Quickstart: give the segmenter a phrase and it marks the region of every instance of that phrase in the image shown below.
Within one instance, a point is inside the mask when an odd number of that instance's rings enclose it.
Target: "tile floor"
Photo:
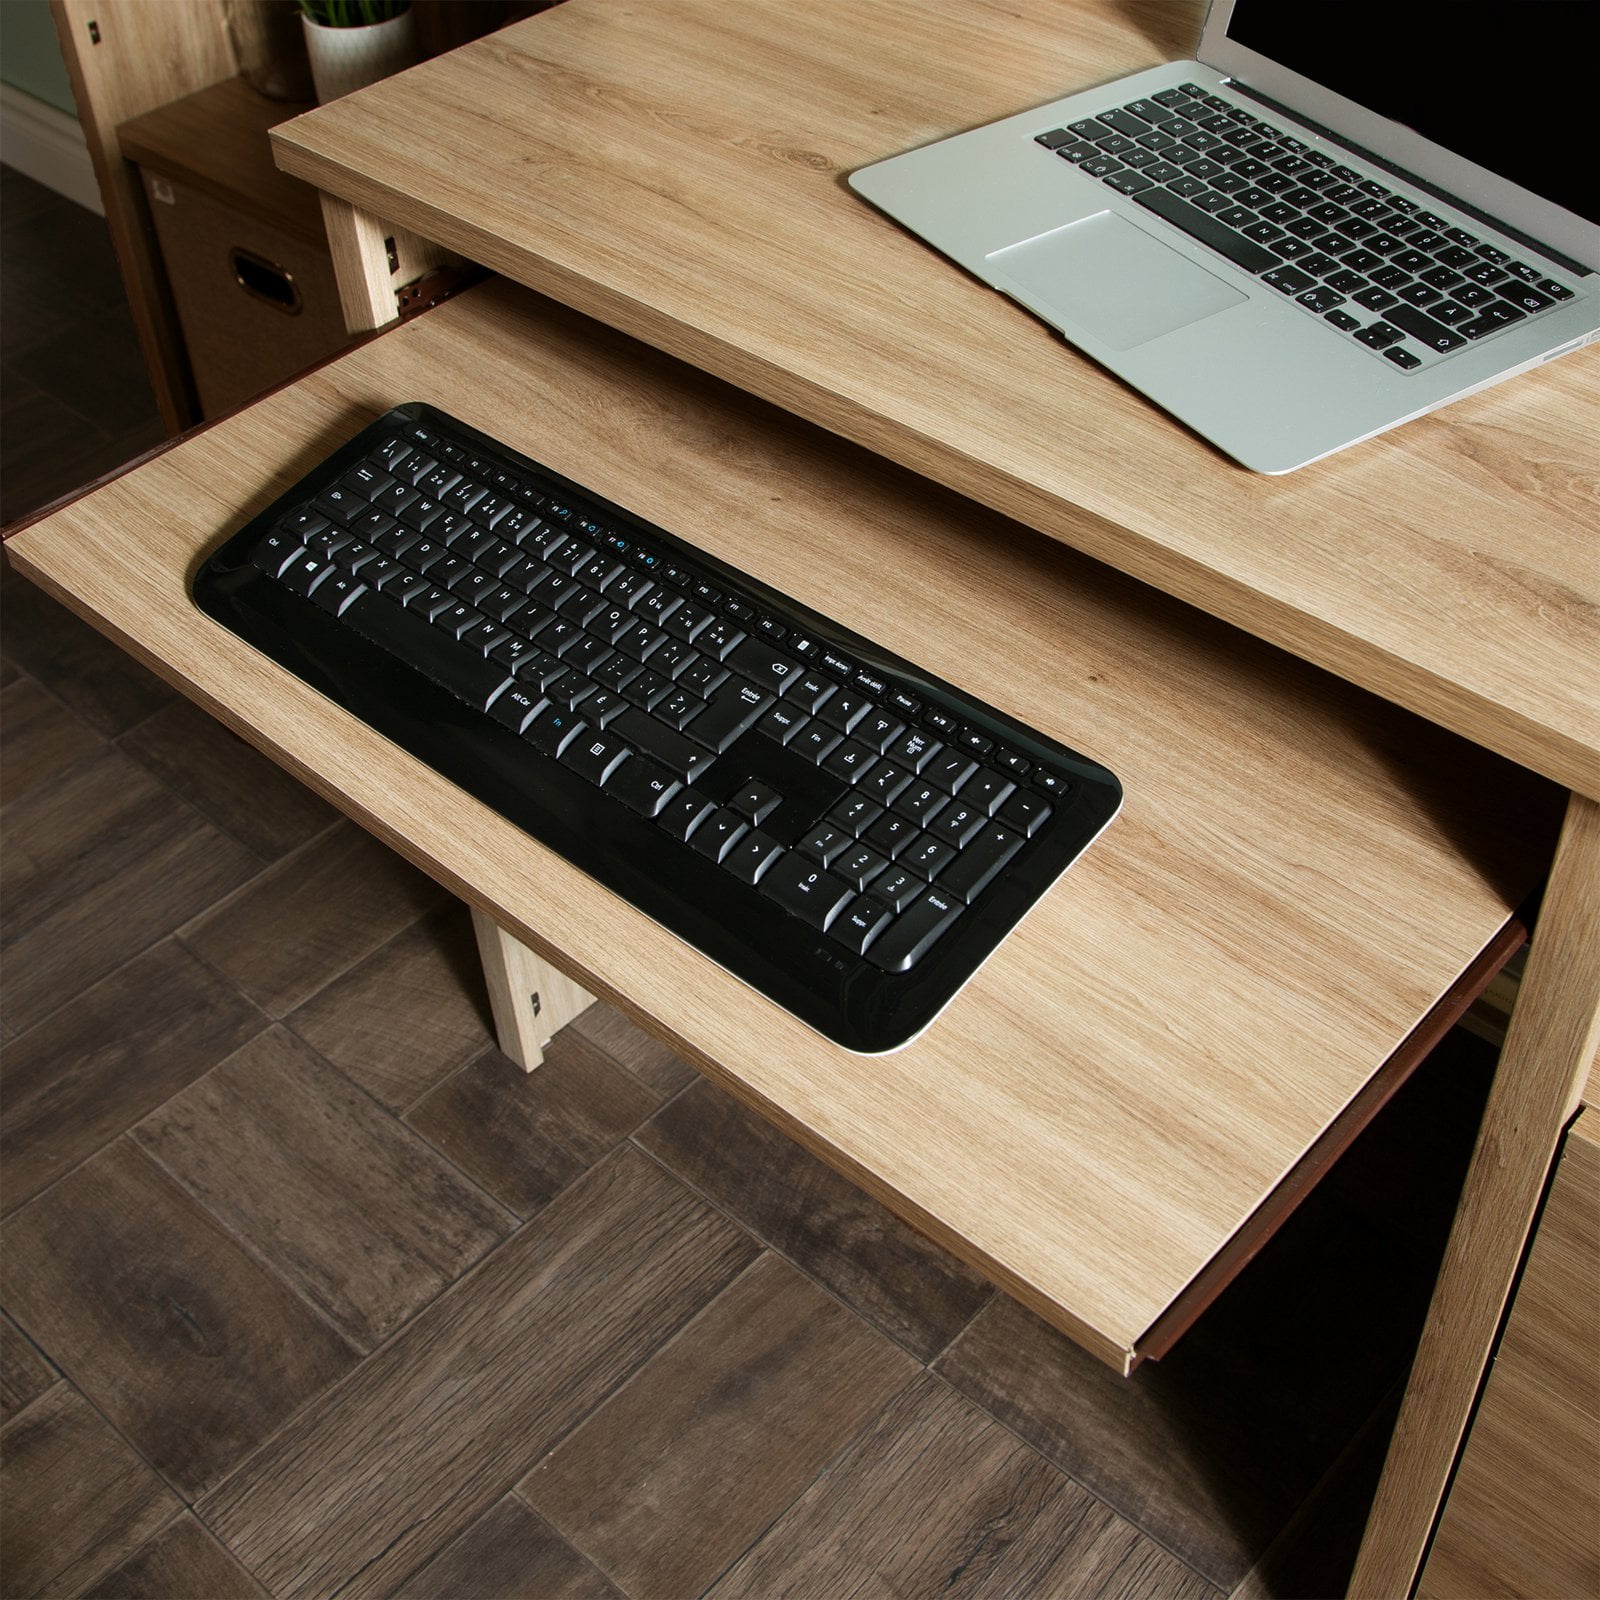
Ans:
[[[542,1071],[525,1077],[495,1050],[462,908],[9,571],[0,576],[5,1114],[0,1131],[0,1435],[5,1594],[216,1600],[237,1596],[684,1600],[867,1596],[1143,1600],[1335,1595],[1348,1566],[1491,1062],[1482,1046],[1453,1036],[1280,1235],[1167,1360],[1119,1380],[696,1075],[614,1011],[597,1006],[557,1038]],[[95,475],[156,436],[97,219],[5,173],[4,495],[8,518]]]

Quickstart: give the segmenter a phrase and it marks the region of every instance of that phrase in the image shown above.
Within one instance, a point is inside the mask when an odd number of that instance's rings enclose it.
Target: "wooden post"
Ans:
[[[1572,795],[1517,1002],[1351,1585],[1351,1600],[1395,1600],[1410,1594],[1472,1409],[1560,1134],[1578,1104],[1600,1040],[1600,804]]]
[[[353,334],[365,333],[392,323],[398,318],[397,291],[435,267],[455,259],[450,253],[325,193],[321,197],[323,217],[347,328]]]
[[[527,1072],[542,1064],[544,1047],[555,1033],[594,1002],[594,997],[527,947],[477,908],[473,908],[473,923],[486,980],[500,1049]]]

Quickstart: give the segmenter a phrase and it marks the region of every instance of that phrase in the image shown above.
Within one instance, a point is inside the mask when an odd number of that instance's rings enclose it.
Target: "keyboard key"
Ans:
[[[342,618],[366,637],[407,661],[459,697],[483,710],[509,682],[512,676],[501,663],[461,649],[422,615],[405,608],[378,591],[369,589],[352,601]]]
[[[903,851],[898,859],[899,864],[927,879],[933,879],[956,855],[955,847],[925,832]]]
[[[815,763],[820,763],[843,739],[835,730],[813,719],[788,742],[788,747],[796,753]]]
[[[1380,321],[1363,330],[1355,335],[1358,341],[1380,350],[1399,341],[1404,336],[1400,329]]]
[[[858,842],[837,856],[830,865],[830,870],[844,879],[857,889],[865,889],[880,872],[889,865],[888,858],[869,846]]]
[[[751,781],[734,794],[728,803],[729,807],[753,823],[761,823],[781,804],[782,796],[769,786],[758,781]]]
[[[1225,224],[1164,188],[1154,187],[1134,196],[1135,203],[1144,207],[1216,251],[1248,272],[1259,274],[1277,265],[1280,259],[1264,246],[1242,238]]]
[[[795,683],[803,673],[800,663],[778,649],[766,638],[746,637],[723,657],[729,668],[775,694],[781,695]]]
[[[559,755],[563,763],[596,785],[602,785],[615,769],[632,757],[632,750],[615,732],[591,727],[580,738],[569,741]]]
[[[706,707],[687,723],[684,731],[698,742],[719,753],[727,749],[759,716],[773,701],[773,695],[738,677],[732,677],[708,698]]]
[[[762,892],[777,901],[780,905],[819,929],[825,929],[844,907],[855,899],[856,892],[849,885],[812,860],[794,852],[789,852],[770,865],[759,886]]]
[[[616,718],[614,728],[619,737],[676,775],[683,782],[693,782],[710,767],[713,758],[703,746],[662,725],[653,717],[637,707],[631,707]]]
[[[587,725],[579,714],[563,706],[551,704],[523,729],[523,737],[546,755],[559,758],[572,740],[585,730]]]
[[[872,845],[890,858],[895,858],[919,836],[920,830],[915,822],[903,816],[890,812],[884,812],[867,827],[865,836]]]
[[[802,854],[825,866],[830,864],[847,849],[853,847],[856,842],[852,832],[826,821],[815,826],[798,841],[795,848]]]
[[[704,795],[692,789],[683,789],[670,799],[656,819],[664,831],[674,838],[687,841],[704,819],[716,809],[712,802]]]
[[[779,843],[757,828],[752,828],[737,840],[722,858],[722,865],[746,884],[757,885],[766,871],[783,853]]]
[[[738,814],[726,808],[719,808],[701,822],[690,841],[693,848],[714,861],[721,862],[739,839],[747,832],[748,824]]]
[[[845,794],[828,812],[826,820],[858,839],[884,814],[882,806],[858,792]]]
[[[964,847],[956,859],[945,868],[939,879],[939,888],[970,903],[994,880],[1023,846],[1024,836],[999,822],[991,822]]]
[[[1458,348],[1467,341],[1465,336],[1410,304],[1393,307],[1387,314],[1388,319],[1430,349],[1442,354]]]
[[[1306,272],[1296,267],[1284,265],[1261,274],[1262,281],[1286,294],[1296,295],[1315,286],[1317,280]]]
[[[877,762],[878,758],[867,746],[852,738],[846,738],[836,745],[820,763],[823,770],[852,784],[863,778]]]
[[[927,890],[892,922],[866,949],[865,954],[868,961],[888,971],[903,972],[915,966],[957,919],[965,907],[961,900],[934,887]]]
[[[882,930],[893,918],[895,909],[871,894],[862,894],[849,905],[843,914],[835,919],[828,929],[829,935],[857,955],[863,954]]]

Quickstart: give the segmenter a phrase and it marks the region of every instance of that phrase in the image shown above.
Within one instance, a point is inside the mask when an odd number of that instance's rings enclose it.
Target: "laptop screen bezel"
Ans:
[[[1405,172],[1409,172],[1505,226],[1593,270],[1600,271],[1600,227],[1405,127],[1237,42],[1228,35],[1235,0],[1211,0],[1197,51],[1197,60]]]

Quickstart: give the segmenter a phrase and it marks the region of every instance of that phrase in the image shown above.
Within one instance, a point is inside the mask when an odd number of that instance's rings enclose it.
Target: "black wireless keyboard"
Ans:
[[[200,608],[826,1036],[860,1053],[893,1050],[919,1032],[1117,810],[1121,789],[1110,772],[427,405],[402,405],[363,431],[224,544],[195,576]]]

